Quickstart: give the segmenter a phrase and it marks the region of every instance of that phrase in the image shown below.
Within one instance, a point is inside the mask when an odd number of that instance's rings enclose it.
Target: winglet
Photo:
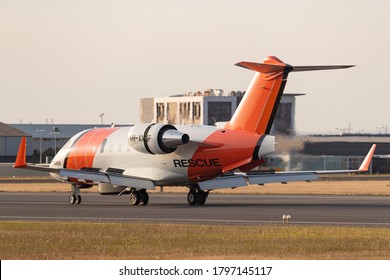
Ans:
[[[370,150],[366,156],[364,160],[360,166],[358,170],[358,171],[363,172],[368,171],[371,161],[372,158],[376,147],[376,144],[373,144]]]
[[[19,148],[15,163],[13,166],[15,168],[22,168],[26,166],[26,137],[22,137]]]

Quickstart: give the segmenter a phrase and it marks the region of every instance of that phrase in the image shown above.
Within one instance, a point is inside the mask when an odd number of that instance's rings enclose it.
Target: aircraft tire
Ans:
[[[141,199],[142,205],[147,205],[149,201],[149,196],[147,192],[146,191],[142,191],[141,194]]]
[[[81,202],[81,196],[79,194],[75,194],[75,200],[74,204],[80,204]]]
[[[196,194],[197,198],[196,201],[198,205],[204,205],[206,201],[207,197],[207,193],[203,191],[201,191]]]
[[[69,203],[71,204],[75,204],[76,198],[75,194],[71,194],[69,197]]]
[[[196,204],[198,199],[197,200],[198,194],[194,191],[190,191],[187,196],[187,200],[190,205],[194,205]]]
[[[139,205],[139,204],[141,200],[141,196],[139,192],[138,191],[134,191],[130,193],[130,197],[129,198],[131,204],[135,206]]]

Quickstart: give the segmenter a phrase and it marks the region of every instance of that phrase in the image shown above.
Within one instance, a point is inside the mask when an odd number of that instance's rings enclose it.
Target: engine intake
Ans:
[[[179,145],[186,144],[188,143],[190,139],[188,134],[183,133],[177,130],[174,126],[170,125],[160,124],[140,124],[132,127],[129,132],[128,137],[130,145],[133,149],[139,152],[153,154],[165,154],[174,152]]]

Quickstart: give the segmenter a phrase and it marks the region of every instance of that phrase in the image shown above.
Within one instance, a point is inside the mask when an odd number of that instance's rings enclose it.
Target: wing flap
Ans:
[[[124,175],[114,174],[107,174],[110,183],[114,185],[127,186],[131,187],[135,187],[138,189],[155,189],[155,185],[153,181],[149,179],[145,178],[132,177]]]
[[[278,183],[284,183],[296,181],[308,181],[317,180],[319,179],[318,175],[314,172],[301,172],[297,173],[293,172],[288,172],[290,173],[278,173],[259,175],[248,175],[248,180],[249,184],[257,184]]]
[[[138,189],[156,189],[153,181],[147,178],[133,177],[117,173],[113,173],[98,171],[75,170],[65,169],[61,169],[59,172],[61,176],[71,178],[75,178],[79,180],[85,180],[94,182],[99,183],[108,183],[113,185],[122,186],[134,187]]]
[[[318,175],[314,172],[286,172],[284,173],[274,173],[266,174],[252,175],[244,173],[235,173],[234,175],[218,177],[212,180],[203,181],[198,183],[200,188],[203,190],[211,190],[225,188],[232,188],[243,187],[248,185],[257,184],[259,185],[271,183],[283,183],[295,181],[310,181],[319,179]]]
[[[198,183],[200,188],[203,190],[209,190],[225,188],[233,188],[238,187],[247,186],[247,182],[243,176],[231,175],[233,176],[219,177],[218,178],[211,180],[203,181]]]
[[[104,173],[100,172],[96,172],[79,170],[61,169],[59,173],[60,173],[61,176],[71,178],[75,178],[81,180],[87,180],[95,182],[109,183],[109,179],[107,175]]]

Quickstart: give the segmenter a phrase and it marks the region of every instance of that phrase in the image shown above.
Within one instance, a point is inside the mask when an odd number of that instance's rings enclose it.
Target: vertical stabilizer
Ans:
[[[287,79],[288,73],[294,69],[293,67],[283,62],[274,56],[270,56],[261,63],[245,62],[236,63],[236,65],[258,72],[253,79],[246,92],[240,104],[226,127],[230,129],[256,132],[260,134],[269,134],[270,132],[273,121],[282,96]]]

